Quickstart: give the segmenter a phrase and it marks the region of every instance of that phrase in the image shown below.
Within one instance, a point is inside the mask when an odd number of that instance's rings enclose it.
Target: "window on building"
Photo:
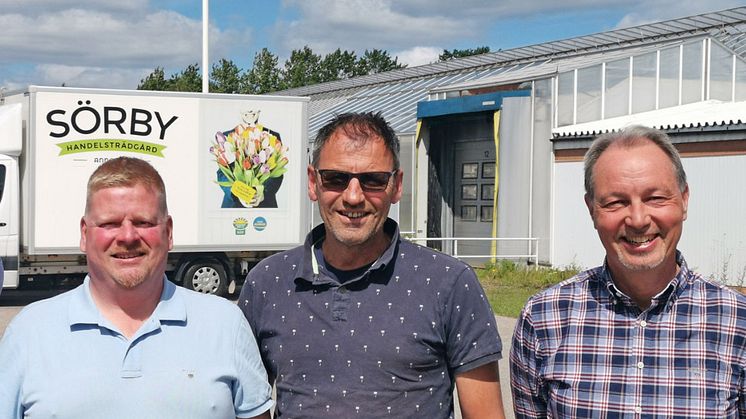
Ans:
[[[636,113],[654,110],[655,107],[657,56],[656,52],[649,53],[633,57],[632,102],[632,113]]]
[[[710,62],[709,99],[725,101],[731,101],[733,98],[733,54],[728,50],[716,42],[710,41]]]
[[[601,119],[602,65],[596,65],[594,66],[578,69],[577,74],[577,113],[576,119],[577,123],[593,121]]]
[[[679,105],[679,90],[680,68],[680,46],[660,50],[659,65],[659,91],[658,108],[665,108]]]
[[[742,101],[746,100],[746,62],[740,58],[736,58],[735,73],[735,101]]]
[[[570,125],[574,123],[574,71],[569,71],[571,72],[560,73],[558,77],[557,122],[558,126]]]
[[[681,103],[686,104],[701,101],[703,100],[703,41],[697,41],[690,43],[684,44],[682,52],[682,82]]]
[[[608,62],[605,69],[605,105],[604,118],[610,118],[627,115],[629,111],[629,71],[630,59],[625,59]]]

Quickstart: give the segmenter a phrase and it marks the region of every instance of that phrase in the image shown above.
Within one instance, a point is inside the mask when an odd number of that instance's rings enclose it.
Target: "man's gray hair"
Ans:
[[[595,139],[586,153],[584,159],[584,183],[587,196],[592,200],[594,196],[594,189],[593,168],[603,152],[607,150],[611,145],[627,148],[643,145],[647,141],[651,142],[660,148],[669,158],[672,164],[679,188],[682,193],[687,187],[686,174],[682,165],[680,155],[667,134],[659,130],[639,125],[635,125],[622,129],[621,131],[609,133],[601,135]]]

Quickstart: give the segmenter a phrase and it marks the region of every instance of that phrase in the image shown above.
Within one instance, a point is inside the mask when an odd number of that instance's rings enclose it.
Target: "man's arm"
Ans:
[[[513,407],[516,419],[541,418],[547,418],[547,402],[544,388],[539,383],[539,374],[540,366],[537,355],[538,345],[533,327],[526,307],[518,317],[513,337],[510,356],[510,365],[511,377],[510,381],[513,399]]]
[[[463,419],[505,419],[500,386],[498,365],[497,361],[489,363],[457,375],[455,380],[456,384],[461,412]]]
[[[26,363],[24,357],[23,344],[19,340],[15,333],[13,323],[5,329],[5,334],[0,341],[0,417],[4,419],[21,419],[24,415],[20,394],[23,378],[23,367]]]

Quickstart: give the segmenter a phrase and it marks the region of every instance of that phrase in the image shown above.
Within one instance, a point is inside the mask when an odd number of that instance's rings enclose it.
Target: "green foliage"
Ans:
[[[458,49],[448,50],[444,49],[442,54],[440,54],[438,60],[442,62],[445,61],[456,58],[460,58],[475,55],[490,53],[490,49],[487,45],[475,48],[471,49]]]
[[[276,91],[281,89],[280,75],[280,71],[278,67],[278,58],[266,48],[255,54],[252,68],[244,76],[242,80],[241,93],[258,94],[262,94]]]
[[[366,74],[375,74],[396,69],[406,68],[406,65],[398,63],[398,58],[391,58],[387,51],[383,50],[374,49],[370,51],[366,49],[363,55],[357,62],[357,74],[361,75]]]
[[[359,75],[357,67],[357,57],[354,51],[342,51],[338,48],[337,50],[327,55],[321,60],[320,67],[320,81],[323,82],[346,79]]]
[[[231,60],[221,59],[218,64],[213,65],[210,76],[210,92],[221,93],[239,93],[242,76],[241,75],[241,71]]]
[[[137,87],[138,90],[165,91],[170,90],[170,81],[165,79],[164,69],[161,67],[156,67],[145,79],[141,79],[140,83]]]
[[[189,66],[180,73],[173,75],[169,81],[172,88],[168,90],[183,92],[202,92],[202,77],[201,77],[199,65],[196,63],[188,65]]]
[[[282,72],[283,82],[285,88],[295,88],[319,83],[321,79],[319,72],[321,57],[313,52],[307,45],[303,49],[293,50],[290,56],[285,62]]]
[[[387,51],[377,49],[367,50],[359,59],[355,52],[338,49],[324,56],[317,55],[307,45],[301,49],[293,50],[281,69],[278,65],[278,57],[265,48],[255,54],[252,68],[244,72],[230,60],[222,59],[212,66],[210,76],[210,92],[262,94],[284,89],[301,87],[323,82],[345,79],[368,74],[373,74],[407,67],[398,62],[398,58],[390,56]],[[154,71],[141,81],[137,88],[141,90],[174,91],[183,91],[198,92],[202,90],[201,76],[198,64],[191,64],[182,71],[166,79],[163,67],[156,67]]]
[[[526,301],[531,295],[571,277],[580,272],[580,268],[576,266],[570,266],[562,269],[538,267],[528,267],[506,260],[493,264],[488,264],[477,270],[477,274],[496,315],[508,317],[517,317]]]

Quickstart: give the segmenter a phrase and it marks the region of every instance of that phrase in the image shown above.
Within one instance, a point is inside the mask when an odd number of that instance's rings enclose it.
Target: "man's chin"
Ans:
[[[118,276],[114,278],[115,282],[121,287],[125,289],[134,289],[144,283],[147,278],[143,275],[138,273],[132,273],[134,274]]]
[[[652,255],[629,257],[631,255],[621,254],[618,255],[618,259],[622,266],[628,270],[634,272],[642,272],[652,270],[658,268],[663,262],[665,258],[665,255],[662,256]]]

